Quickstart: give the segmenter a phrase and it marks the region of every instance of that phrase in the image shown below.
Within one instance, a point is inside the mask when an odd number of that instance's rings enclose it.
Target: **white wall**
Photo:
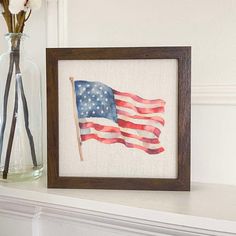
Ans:
[[[98,46],[159,46],[192,45],[192,75],[194,103],[192,107],[192,181],[232,184],[236,185],[236,122],[236,88],[236,0],[230,0],[148,0],[59,0],[59,25],[57,29],[56,1],[49,0],[49,14],[48,18],[50,25],[48,32],[49,45],[73,46],[77,47]],[[44,8],[33,16],[28,28],[28,33],[31,37],[29,47],[44,71],[45,65],[44,50],[46,43],[45,36],[46,12]]]
[[[191,45],[193,49],[192,79],[194,84],[205,83],[236,83],[236,58],[235,54],[236,50],[236,31],[234,30],[236,22],[236,4],[235,0],[182,0],[175,1],[171,0],[128,0],[124,1],[112,0],[68,0],[67,7],[67,29],[64,45],[69,46],[148,46],[153,45],[157,46],[164,45]]]

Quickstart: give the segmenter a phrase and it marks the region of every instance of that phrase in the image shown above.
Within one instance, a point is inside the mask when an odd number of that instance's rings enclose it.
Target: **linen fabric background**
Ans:
[[[59,176],[104,177],[124,177],[147,178],[177,178],[177,116],[178,112],[177,107],[178,67],[177,60],[171,59],[154,60],[144,59],[138,60],[87,60],[65,61],[59,61],[59,164]],[[72,77],[76,80],[99,81],[111,87],[116,90],[136,94],[146,99],[162,99],[166,101],[164,117],[165,121],[165,126],[161,128],[160,143],[166,149],[163,153],[155,155],[150,155],[138,149],[128,148],[122,144],[104,144],[94,140],[89,140],[83,143],[82,148],[84,161],[80,161],[75,123],[73,109],[73,97],[71,83],[68,77]],[[107,120],[107,125],[113,125],[111,121]]]

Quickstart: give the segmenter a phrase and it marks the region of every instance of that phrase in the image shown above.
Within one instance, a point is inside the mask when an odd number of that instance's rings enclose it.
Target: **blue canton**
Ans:
[[[111,88],[104,84],[99,82],[91,82],[79,80],[74,82],[75,84],[76,101],[78,116],[80,118],[87,118],[91,117],[104,118],[109,119],[115,122],[117,122],[117,117],[116,108],[113,90]]]

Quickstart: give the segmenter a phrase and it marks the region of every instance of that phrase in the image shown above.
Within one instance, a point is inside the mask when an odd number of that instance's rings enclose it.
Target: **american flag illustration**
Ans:
[[[164,114],[165,101],[161,99],[150,100],[148,99],[144,99],[132,93],[122,92],[116,90],[100,82],[94,82],[79,80],[73,81],[74,85],[75,98],[80,132],[81,143],[91,139],[96,140],[105,144],[110,144],[119,143],[124,145],[129,148],[135,148],[143,151],[149,154],[158,154],[164,151],[164,149],[160,144],[159,138],[161,133],[161,129],[164,125],[163,112]]]

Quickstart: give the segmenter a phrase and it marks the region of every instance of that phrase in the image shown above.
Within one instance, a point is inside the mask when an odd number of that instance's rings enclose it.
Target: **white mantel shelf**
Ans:
[[[71,224],[75,224],[78,228],[80,235],[94,235],[98,236],[113,235],[218,235],[236,235],[236,186],[193,183],[191,192],[136,191],[98,190],[83,190],[47,189],[45,177],[35,182],[17,183],[0,183],[0,216],[9,217],[3,219],[20,218],[25,218],[30,219],[32,228],[29,234],[34,236],[49,235],[48,224],[64,224],[71,228]],[[62,228],[58,235],[70,235],[70,233],[64,234]],[[0,219],[0,229],[3,223]],[[7,221],[7,224],[12,221]]]

